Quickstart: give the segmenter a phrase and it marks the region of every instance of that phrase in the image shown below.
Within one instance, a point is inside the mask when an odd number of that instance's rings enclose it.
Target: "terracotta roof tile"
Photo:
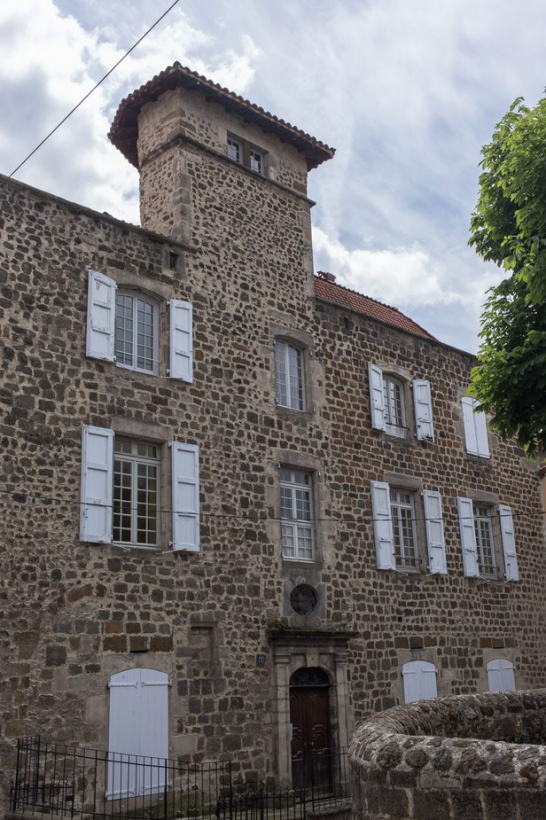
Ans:
[[[328,281],[319,276],[315,276],[315,292],[316,296],[352,310],[359,313],[384,322],[401,330],[429,339],[436,339],[431,334],[403,314],[396,308],[386,305],[357,292]]]
[[[301,130],[208,79],[176,62],[128,96],[120,103],[109,133],[110,140],[134,166],[138,167],[137,143],[138,129],[138,115],[143,105],[156,99],[167,90],[182,88],[197,91],[205,95],[207,100],[215,102],[242,116],[248,121],[292,144],[305,155],[309,171],[324,161],[333,157],[335,150]]]

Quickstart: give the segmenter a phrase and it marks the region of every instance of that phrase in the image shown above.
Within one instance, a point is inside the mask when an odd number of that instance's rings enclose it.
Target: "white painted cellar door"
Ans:
[[[486,667],[488,679],[489,691],[493,692],[502,691],[515,691],[516,688],[515,683],[514,668],[512,663],[505,659],[496,659],[489,662]]]
[[[431,663],[423,661],[414,661],[404,664],[402,669],[404,689],[404,695],[405,703],[407,704],[421,700],[437,697],[436,667]]]
[[[113,675],[109,682],[110,692],[107,799],[115,799],[156,793],[163,790],[167,784],[166,773],[166,761],[168,754],[168,675],[160,671],[145,668],[128,670]]]

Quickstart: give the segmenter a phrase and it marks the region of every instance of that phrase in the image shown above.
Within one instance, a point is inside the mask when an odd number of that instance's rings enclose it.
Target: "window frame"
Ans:
[[[382,378],[383,386],[384,414],[384,429],[387,434],[395,437],[407,439],[409,431],[407,408],[407,400],[405,386],[405,382],[398,377],[388,372],[383,372]],[[398,391],[400,408],[398,412],[396,398],[394,393]]]
[[[497,580],[499,576],[499,565],[496,553],[497,549],[497,541],[494,523],[494,506],[481,501],[473,501],[473,510],[474,528],[476,543],[476,549],[479,577],[488,580]]]
[[[316,544],[313,471],[297,468],[290,466],[281,466],[279,470],[280,530],[282,560],[314,563],[316,559]],[[307,494],[307,507],[309,511],[309,518],[297,518],[298,502],[296,495],[297,491]],[[310,544],[310,556],[301,555],[299,549],[300,529],[307,531]],[[290,504],[292,512],[297,514],[289,517],[283,516],[283,490],[290,492]],[[288,548],[293,550],[293,554],[287,554],[287,547],[285,535],[285,528],[290,528],[292,532],[292,545]],[[298,475],[308,477],[308,483],[297,482],[294,478]],[[283,472],[291,476],[283,476]]]
[[[306,412],[307,406],[307,398],[305,348],[290,339],[276,337],[274,341],[275,392],[277,406],[300,413]],[[296,390],[299,394],[299,406],[294,406],[292,393],[290,351],[294,351],[297,355],[297,379]],[[280,367],[282,358],[284,369],[284,381],[280,376]],[[281,401],[282,389],[286,395],[287,404]]]
[[[115,300],[116,306],[114,322],[114,361],[116,366],[130,371],[157,376],[159,372],[160,353],[159,348],[159,327],[160,315],[159,304],[157,300],[140,292],[124,288],[117,288]],[[152,311],[152,368],[138,367],[138,350],[139,342],[138,319],[139,303],[149,306]],[[132,363],[128,364],[119,360],[118,355],[118,329],[121,323],[121,312],[118,299],[130,298],[133,302],[132,307]]]
[[[119,546],[150,550],[159,550],[161,539],[161,445],[138,438],[114,434],[113,475],[112,532],[112,544]],[[138,534],[139,506],[140,480],[143,476],[139,475],[139,467],[144,466],[149,467],[155,467],[155,509],[155,541],[138,542]],[[123,492],[123,485],[116,485],[116,477],[124,475],[116,467],[116,462],[122,462],[126,465],[130,465],[130,499],[129,525],[131,536],[129,540],[116,537],[116,530],[124,531],[122,524],[116,525],[116,517],[125,515],[122,511],[124,502],[122,498],[116,499],[116,490],[119,486]],[[116,448],[121,443],[130,444],[133,451],[140,446],[155,447],[156,453],[154,457],[146,456],[137,452],[123,452]],[[146,501],[145,505],[147,510],[150,505]],[[147,513],[146,518],[150,517]]]
[[[416,503],[417,495],[415,491],[397,486],[390,486],[390,503],[395,567],[397,571],[413,573],[421,571],[420,541],[417,523]],[[404,559],[404,554],[406,550],[406,544],[402,543],[408,535],[413,542],[411,546],[412,558],[408,563]],[[404,526],[407,522],[402,514],[405,509],[410,511],[409,525],[411,532],[404,535]],[[409,501],[404,501],[398,497],[407,494]]]

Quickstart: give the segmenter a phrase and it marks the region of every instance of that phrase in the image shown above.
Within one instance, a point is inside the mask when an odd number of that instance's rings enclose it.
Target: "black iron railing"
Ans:
[[[307,809],[331,806],[345,802],[348,797],[346,754],[340,751],[321,752],[319,763],[308,762],[306,771],[299,777],[296,767],[293,778],[301,781],[300,787],[291,789],[268,789],[244,782],[234,763],[201,763],[197,765],[181,763],[172,760],[108,752],[48,743],[38,736],[18,739],[16,771],[12,794],[12,810],[23,813],[50,814],[84,820],[129,820],[140,818],[147,820],[171,820],[175,818],[209,818],[216,820],[305,820]]]

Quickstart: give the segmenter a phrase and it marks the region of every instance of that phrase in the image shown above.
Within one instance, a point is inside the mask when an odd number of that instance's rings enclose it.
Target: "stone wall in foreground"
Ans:
[[[541,820],[546,817],[546,690],[531,692],[508,692],[440,698],[391,709],[361,724],[355,733],[350,752],[354,791],[353,817],[357,820],[494,820]]]

